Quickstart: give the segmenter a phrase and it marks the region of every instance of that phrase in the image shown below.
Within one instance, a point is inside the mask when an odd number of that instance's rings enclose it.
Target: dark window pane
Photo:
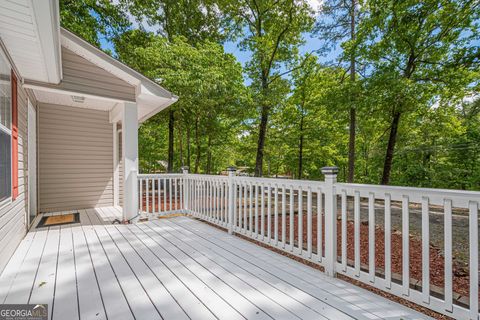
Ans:
[[[0,201],[10,197],[11,195],[11,136],[0,129]]]

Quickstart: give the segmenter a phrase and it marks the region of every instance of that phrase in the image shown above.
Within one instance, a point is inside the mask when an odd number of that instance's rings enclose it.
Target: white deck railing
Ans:
[[[229,171],[229,176],[187,174],[186,170],[181,174],[139,175],[140,212],[156,214],[183,212],[225,228],[231,233],[237,233],[322,266],[326,274],[333,276],[341,274],[443,314],[460,319],[478,319],[479,259],[478,217],[480,198],[480,192],[336,183],[336,168],[324,168],[325,182],[313,181],[244,177],[234,175],[235,171]],[[468,222],[468,257],[469,283],[468,298],[455,294],[453,288],[453,214],[463,215]],[[443,235],[434,235],[442,240],[444,261],[443,289],[431,284],[430,273],[439,271],[430,269],[430,238],[431,220],[430,215],[434,210],[443,222]],[[421,231],[421,279],[411,279],[410,245],[412,224],[410,217],[413,210],[419,211],[421,225],[417,229]],[[401,229],[401,274],[392,271],[392,219]],[[376,227],[383,229],[383,266],[376,266]],[[361,252],[361,224],[367,224],[368,254],[367,263],[362,263]],[[348,235],[353,232],[353,243],[348,241]],[[348,257],[348,250],[353,248],[353,257]],[[393,248],[397,256],[399,248]],[[362,223],[362,215],[367,217]]]

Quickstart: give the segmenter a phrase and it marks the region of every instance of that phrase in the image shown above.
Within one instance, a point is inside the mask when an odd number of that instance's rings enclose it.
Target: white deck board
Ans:
[[[270,318],[269,316],[241,294],[229,286],[230,285],[217,277],[206,268],[198,263],[183,251],[176,247],[174,243],[169,243],[159,232],[155,239],[161,245],[174,257],[193,274],[195,275],[227,303],[245,318],[250,319],[265,319]],[[156,225],[154,228],[150,223],[149,227],[156,232]]]
[[[48,232],[49,232],[45,246],[31,294],[29,301],[30,304],[43,303],[48,303],[48,314],[51,314],[52,308],[53,297],[55,286],[55,280],[57,272],[57,262],[60,233],[60,229],[51,227]]]
[[[216,261],[221,261],[225,263],[231,262],[230,264],[226,264],[229,268],[235,270],[235,273],[246,279],[247,282],[258,288],[268,288],[267,292],[270,296],[272,300],[277,301],[288,309],[294,314],[303,319],[324,319],[329,317],[333,319],[351,319],[351,317],[329,306],[321,300],[317,299],[309,295],[284,281],[284,279],[275,278],[272,274],[252,263],[243,259],[239,259],[233,254],[218,247],[210,246],[208,242],[203,239],[192,234],[184,235],[192,240],[188,243],[202,243],[205,247],[195,246],[196,251],[211,254]],[[166,227],[162,229],[166,234],[167,232]],[[182,232],[176,228],[175,232]]]
[[[86,238],[95,272],[106,312],[109,319],[134,319],[132,312],[123,292],[112,269],[93,227],[86,226],[88,227],[82,227]]]
[[[75,249],[74,253],[75,257],[77,284],[79,309],[82,319],[106,319],[106,315],[95,271],[92,263],[90,254],[82,227],[72,227],[73,235],[73,241]]]
[[[215,319],[214,315],[208,310],[205,306],[191,291],[186,285],[182,283],[178,277],[155,255],[155,249],[148,247],[146,243],[153,243],[143,232],[139,232],[136,226],[128,226],[128,228],[117,228],[132,246],[136,252],[148,266],[165,287],[171,294],[177,302],[191,319],[197,317],[203,319]]]
[[[30,295],[37,272],[39,264],[47,237],[48,230],[41,230],[43,231],[38,231],[32,244],[26,256],[21,265],[17,266],[18,272],[13,282],[10,287],[4,302],[5,304],[16,303],[27,303],[29,299]]]
[[[188,319],[188,317],[185,313],[162,284],[134,250],[131,246],[119,232],[115,226],[105,226],[106,229],[114,241],[129,265],[134,272],[139,281],[160,314],[165,319]]]
[[[183,218],[171,221],[185,229],[189,229],[197,235],[201,235],[213,243],[242,258],[269,271],[314,296],[318,296],[319,292],[313,288],[320,288],[330,295],[329,303],[358,318],[389,319],[416,319],[420,314],[386,299],[380,299],[371,292],[337,279],[330,278],[307,266],[300,264],[293,260],[256,245],[247,241],[235,241],[230,237],[225,237],[223,232],[195,220]],[[323,299],[327,298],[323,293]]]
[[[161,260],[165,262],[169,269],[174,271],[184,284],[186,284],[195,295],[200,298],[203,303],[218,317],[224,317],[230,319],[238,319],[242,318],[240,314],[212,290],[199,279],[196,275],[192,273],[173,256],[170,255],[164,247],[159,244],[156,240],[157,234],[145,224],[138,224],[138,228],[142,230],[150,237],[149,244],[155,251],[155,253]]]
[[[138,280],[134,272],[130,268],[128,264],[107,232],[104,227],[96,227],[95,230],[103,248],[119,282],[128,301],[131,309],[136,319],[161,319],[160,315]]]
[[[60,241],[58,251],[58,257],[56,277],[54,296],[52,311],[52,318],[59,319],[79,319],[78,311],[75,263],[74,258],[74,250],[72,236],[72,227],[62,227],[60,230]]]
[[[0,303],[48,303],[50,319],[253,319],[424,319],[428,317],[341,280],[327,277],[323,273],[278,254],[198,221],[185,217],[162,219],[131,225],[112,225],[111,221],[121,216],[121,210],[111,208],[79,210],[82,223],[55,227],[34,229],[25,237],[0,277]]]
[[[36,233],[28,233],[22,241],[7,265],[2,274],[0,278],[0,304],[3,304],[19,270],[18,268],[22,265],[32,244],[33,244]]]

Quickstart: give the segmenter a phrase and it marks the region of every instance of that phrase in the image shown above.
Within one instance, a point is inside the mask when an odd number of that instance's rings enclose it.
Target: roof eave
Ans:
[[[32,9],[36,22],[39,41],[43,55],[49,83],[58,84],[62,79],[61,47],[60,44],[60,29],[59,6],[58,0],[52,1],[32,1]]]

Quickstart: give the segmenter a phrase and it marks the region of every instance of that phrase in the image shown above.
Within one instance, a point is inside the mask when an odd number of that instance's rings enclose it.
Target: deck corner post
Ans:
[[[328,276],[335,277],[336,274],[335,269],[337,258],[337,234],[336,230],[337,224],[337,216],[336,212],[337,210],[335,185],[337,181],[338,167],[324,167],[320,170],[325,177],[325,188],[324,192],[325,196],[325,254],[326,261],[325,268],[325,272]]]
[[[139,197],[138,186],[138,163],[138,109],[136,103],[129,102],[125,102],[122,111],[122,132],[123,168],[124,172],[123,181],[124,186],[123,195],[123,221],[135,222],[139,215],[139,200],[142,201]]]
[[[189,167],[187,166],[183,166],[181,167],[183,176],[182,179],[183,197],[182,202],[183,200],[183,211],[186,213],[190,212],[189,211],[189,184],[188,179]]]
[[[228,216],[227,225],[228,233],[233,235],[234,217],[234,179],[236,172],[236,168],[234,167],[229,167],[227,168],[228,176]]]

